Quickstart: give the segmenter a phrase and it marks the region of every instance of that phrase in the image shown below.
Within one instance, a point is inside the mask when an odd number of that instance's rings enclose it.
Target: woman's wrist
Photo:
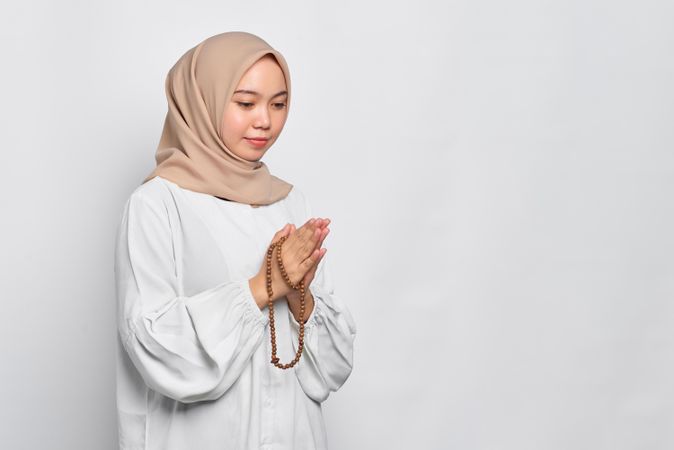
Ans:
[[[259,308],[262,309],[268,305],[268,296],[266,290],[266,283],[257,275],[249,279],[249,286],[254,299]]]
[[[301,301],[300,300],[301,295],[299,291],[293,291],[286,295],[287,302],[292,314],[297,322],[299,323],[299,317],[301,308],[300,305]],[[305,290],[305,306],[304,321],[306,322],[314,308],[314,298],[308,286]]]

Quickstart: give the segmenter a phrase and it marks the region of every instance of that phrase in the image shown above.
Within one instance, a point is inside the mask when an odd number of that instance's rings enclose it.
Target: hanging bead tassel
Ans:
[[[298,284],[293,284],[286,271],[282,261],[282,245],[287,236],[282,236],[279,241],[271,244],[267,251],[266,260],[266,281],[268,297],[269,320],[270,328],[272,352],[271,359],[271,363],[275,366],[281,369],[285,369],[292,368],[299,360],[303,351],[304,334],[305,292],[305,287],[302,279]],[[295,358],[291,362],[286,364],[280,363],[277,354],[274,315],[272,283],[272,256],[275,247],[278,247],[277,258],[278,266],[287,285],[295,290],[299,290],[301,294],[300,299],[299,340],[298,347]]]

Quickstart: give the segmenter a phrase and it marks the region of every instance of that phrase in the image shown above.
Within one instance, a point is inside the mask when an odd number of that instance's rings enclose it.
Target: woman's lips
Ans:
[[[261,148],[265,146],[267,144],[268,140],[269,139],[258,139],[244,138],[245,140],[253,146],[257,148]]]

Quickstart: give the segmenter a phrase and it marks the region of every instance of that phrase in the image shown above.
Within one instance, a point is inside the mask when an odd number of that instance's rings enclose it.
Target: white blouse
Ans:
[[[305,326],[304,352],[296,367],[284,371],[272,365],[267,306],[260,311],[247,283],[259,271],[274,234],[288,222],[300,227],[312,214],[303,192],[294,187],[285,199],[257,208],[185,189],[158,176],[135,189],[126,202],[116,238],[115,265],[118,334],[117,379],[117,402],[120,449],[156,450],[327,449],[326,433],[320,403],[341,387],[351,373],[356,326],[351,314],[334,290],[324,256],[309,288],[316,302]],[[284,298],[274,303],[278,353],[281,363],[291,362],[297,349],[299,327]]]

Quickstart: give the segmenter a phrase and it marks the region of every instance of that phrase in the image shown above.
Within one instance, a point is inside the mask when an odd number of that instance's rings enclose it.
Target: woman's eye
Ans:
[[[284,103],[274,103],[274,106],[278,108],[279,109],[281,109],[285,108],[286,104]]]
[[[252,106],[252,103],[248,102],[237,102],[239,105],[245,108]]]

